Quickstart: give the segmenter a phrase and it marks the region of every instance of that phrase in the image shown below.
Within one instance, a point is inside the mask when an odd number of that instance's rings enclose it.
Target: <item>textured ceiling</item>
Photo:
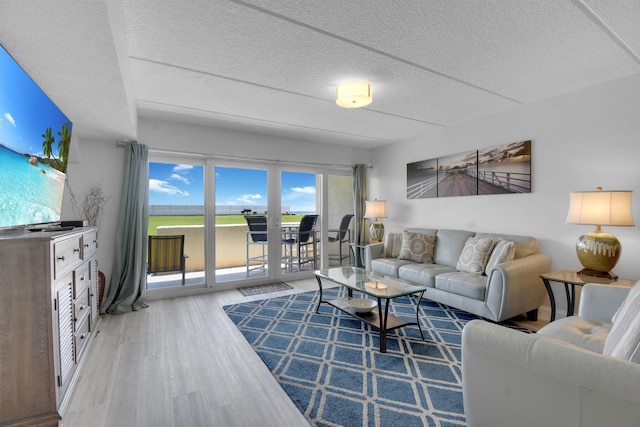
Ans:
[[[367,147],[373,147],[425,134],[430,131],[610,80],[640,72],[640,0],[348,0],[196,0],[59,0],[55,1],[3,0],[0,4],[0,41],[74,122],[74,131],[81,137],[108,139],[136,139],[137,117],[151,117],[293,137],[301,140]],[[335,89],[339,83],[354,79],[371,81],[374,103],[362,110],[345,110],[335,105]]]

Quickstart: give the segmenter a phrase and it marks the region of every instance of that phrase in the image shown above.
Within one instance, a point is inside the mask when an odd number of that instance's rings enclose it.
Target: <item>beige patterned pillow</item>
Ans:
[[[398,259],[403,259],[421,263],[433,263],[433,256],[436,238],[436,235],[409,232],[405,230],[402,235],[402,245]]]
[[[510,241],[499,238],[496,243],[489,257],[484,271],[487,276],[493,268],[498,264],[513,260],[515,255],[515,243],[512,241]]]
[[[467,272],[473,274],[480,275],[484,272],[487,262],[496,242],[494,239],[488,238],[482,238],[470,237],[466,242],[457,263],[456,269],[460,271]]]
[[[632,288],[620,308],[616,314],[614,323],[605,341],[603,350],[603,354],[635,363],[640,363],[640,280]]]

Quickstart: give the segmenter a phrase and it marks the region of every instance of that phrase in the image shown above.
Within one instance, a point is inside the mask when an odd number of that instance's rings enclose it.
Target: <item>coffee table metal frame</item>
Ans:
[[[423,340],[424,336],[419,319],[419,306],[427,287],[415,285],[406,281],[374,273],[358,267],[340,267],[335,268],[316,270],[315,275],[318,283],[320,295],[316,310],[317,314],[322,303],[330,305],[380,330],[380,353],[386,353],[386,336],[388,331],[411,325],[417,325]],[[389,313],[389,306],[393,298],[410,295],[418,295],[416,306],[416,322],[411,322]],[[377,308],[368,313],[358,313],[346,303],[353,295],[354,290],[373,297],[377,299]],[[349,298],[340,298],[324,301],[322,279],[336,283],[347,288]],[[382,305],[384,299],[384,312]]]

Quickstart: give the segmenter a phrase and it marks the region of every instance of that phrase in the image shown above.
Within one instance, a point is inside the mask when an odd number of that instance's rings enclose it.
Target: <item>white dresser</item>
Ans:
[[[76,372],[99,321],[98,301],[97,230],[91,226],[70,231],[50,232],[16,232],[0,235],[0,426],[56,426],[71,393]]]

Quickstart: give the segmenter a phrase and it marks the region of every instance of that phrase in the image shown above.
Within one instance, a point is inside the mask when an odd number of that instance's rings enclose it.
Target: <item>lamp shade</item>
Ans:
[[[345,108],[359,108],[367,106],[372,103],[372,98],[371,85],[366,82],[348,82],[337,86],[336,102],[338,106]]]
[[[376,200],[372,201],[366,201],[365,218],[387,218],[386,209],[386,201],[382,200]]]
[[[570,193],[570,204],[568,214],[565,223],[599,225],[626,226],[633,226],[634,223],[631,211],[631,191],[602,191],[601,189],[596,191],[587,191]]]

